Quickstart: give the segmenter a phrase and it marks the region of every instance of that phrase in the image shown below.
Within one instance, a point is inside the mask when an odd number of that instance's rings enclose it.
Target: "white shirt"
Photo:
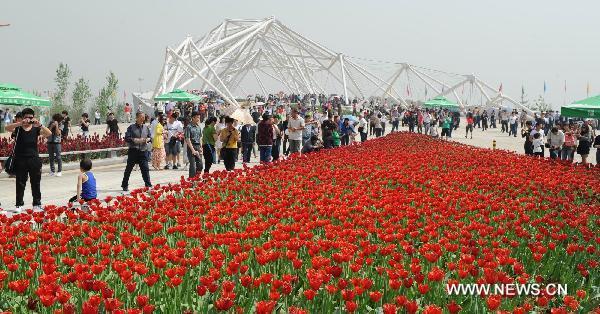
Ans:
[[[168,139],[170,139],[172,137],[177,136],[178,133],[183,132],[183,125],[180,121],[176,120],[172,124],[168,122],[167,123]]]
[[[358,128],[362,128],[360,127],[364,128],[362,129],[366,128],[367,124],[366,118],[362,117],[359,119]]]
[[[541,138],[541,137],[537,139],[534,139],[533,141],[533,145],[534,149],[533,150],[534,153],[541,153],[542,151],[543,142]]]
[[[425,113],[423,116],[423,122],[426,123],[430,123],[431,121],[431,115],[429,113]]]
[[[95,117],[96,119],[100,119],[100,117],[101,117],[99,112],[95,112]]]
[[[516,115],[512,115],[509,119],[509,123],[512,124],[518,123],[517,122],[518,117]]]
[[[292,131],[291,128],[303,128],[305,125],[304,119],[302,117],[298,116],[297,120],[292,117],[289,118],[288,123],[288,131],[289,139],[292,140],[302,140],[302,130]]]

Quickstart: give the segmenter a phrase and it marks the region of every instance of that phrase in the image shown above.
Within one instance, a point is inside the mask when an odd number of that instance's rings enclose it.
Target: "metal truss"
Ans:
[[[359,60],[331,50],[292,30],[273,17],[262,19],[228,19],[197,40],[189,36],[175,48],[167,47],[163,66],[152,97],[177,89],[210,89],[220,94],[229,105],[223,111],[228,115],[240,107],[233,93],[245,93],[249,90],[265,95],[279,91],[300,94],[324,94],[342,92],[347,104],[351,98],[364,98],[379,96],[393,101],[406,108],[411,104],[400,90],[401,78],[406,76],[406,96],[410,96],[410,89],[425,88],[424,99],[440,96],[455,98],[462,108],[466,105],[456,91],[468,86],[480,93],[483,106],[499,106],[504,100],[522,109],[521,104],[491,87],[474,75],[455,75],[450,81],[442,77],[445,72],[423,68],[406,63],[385,63],[384,67],[393,73],[388,79],[383,79]],[[428,95],[428,88],[434,93]]]

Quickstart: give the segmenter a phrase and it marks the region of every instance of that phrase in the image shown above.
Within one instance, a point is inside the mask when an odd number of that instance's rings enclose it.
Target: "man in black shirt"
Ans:
[[[333,131],[337,130],[337,125],[330,119],[332,119],[331,115],[329,115],[327,120],[323,121],[322,125],[321,125],[323,136],[322,134],[324,148],[331,148],[334,146],[333,137]]]
[[[136,114],[136,122],[128,127],[125,136],[125,142],[127,142],[129,147],[128,152],[127,162],[121,187],[122,187],[123,191],[128,191],[128,184],[130,175],[135,165],[138,164],[146,187],[152,187],[149,174],[148,159],[146,153],[148,149],[148,144],[151,139],[151,135],[150,128],[144,124],[146,118],[144,113],[139,110]]]
[[[70,118],[67,111],[62,111],[62,115],[63,117],[61,135],[63,140],[64,140],[68,137],[70,126],[71,128],[70,119]]]
[[[53,133],[38,121],[35,117],[34,111],[29,108],[25,108],[22,112],[23,120],[19,122],[10,124],[5,127],[8,132],[16,132],[16,141],[14,151],[14,156],[16,180],[16,206],[12,213],[17,214],[24,212],[24,201],[23,200],[26,184],[29,176],[32,191],[33,205],[34,211],[42,211],[41,204],[41,192],[40,187],[42,163],[39,157],[38,144],[38,139],[40,136],[47,137]]]
[[[118,124],[118,120],[114,118],[114,113],[110,112],[108,116],[106,134],[111,135],[117,137],[119,137],[120,130]]]

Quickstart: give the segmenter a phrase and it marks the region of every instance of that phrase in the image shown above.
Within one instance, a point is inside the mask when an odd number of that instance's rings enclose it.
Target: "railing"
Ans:
[[[61,156],[75,155],[82,154],[86,154],[104,152],[110,152],[115,154],[111,157],[116,157],[116,153],[117,151],[126,150],[129,148],[127,147],[118,147],[114,148],[109,148],[90,150],[79,151],[75,151],[61,152]],[[50,156],[47,154],[39,154],[39,157],[43,158],[47,158]],[[7,157],[0,157],[0,161],[4,161],[9,158]]]

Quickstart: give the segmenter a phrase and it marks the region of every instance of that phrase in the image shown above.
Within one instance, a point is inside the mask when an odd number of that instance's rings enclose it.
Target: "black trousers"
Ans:
[[[151,187],[152,185],[150,179],[147,155],[145,151],[141,151],[137,149],[130,148],[128,151],[128,155],[126,168],[125,168],[123,180],[121,186],[123,188],[127,188],[130,176],[133,169],[136,164],[139,165],[140,170],[146,187]]]
[[[222,158],[224,162],[224,165],[227,171],[233,171],[235,167],[235,163],[236,153],[238,149],[236,148],[223,148],[221,151]]]
[[[243,162],[248,163],[250,162],[252,150],[253,150],[253,143],[243,143],[242,146],[242,150]]]
[[[346,134],[346,135],[341,136],[341,145],[344,146],[348,145],[349,143],[349,135]]]
[[[16,206],[23,206],[24,204],[23,198],[28,178],[29,178],[32,192],[33,206],[41,205],[41,190],[40,188],[42,163],[39,157],[18,157],[14,159],[15,163],[16,187]]]
[[[202,172],[203,168],[202,158],[200,155],[196,156],[192,154],[192,151],[188,148],[186,149],[187,153],[187,157],[189,162],[189,178],[195,177],[198,173]],[[200,150],[200,145],[193,145],[196,151]]]
[[[276,138],[274,141],[271,152],[271,155],[274,161],[279,159],[280,155],[281,138]]]
[[[205,164],[204,171],[205,173],[209,173],[212,164],[215,163],[215,159],[214,161],[216,155],[215,148],[213,145],[208,144],[204,144],[203,147],[203,155]]]

